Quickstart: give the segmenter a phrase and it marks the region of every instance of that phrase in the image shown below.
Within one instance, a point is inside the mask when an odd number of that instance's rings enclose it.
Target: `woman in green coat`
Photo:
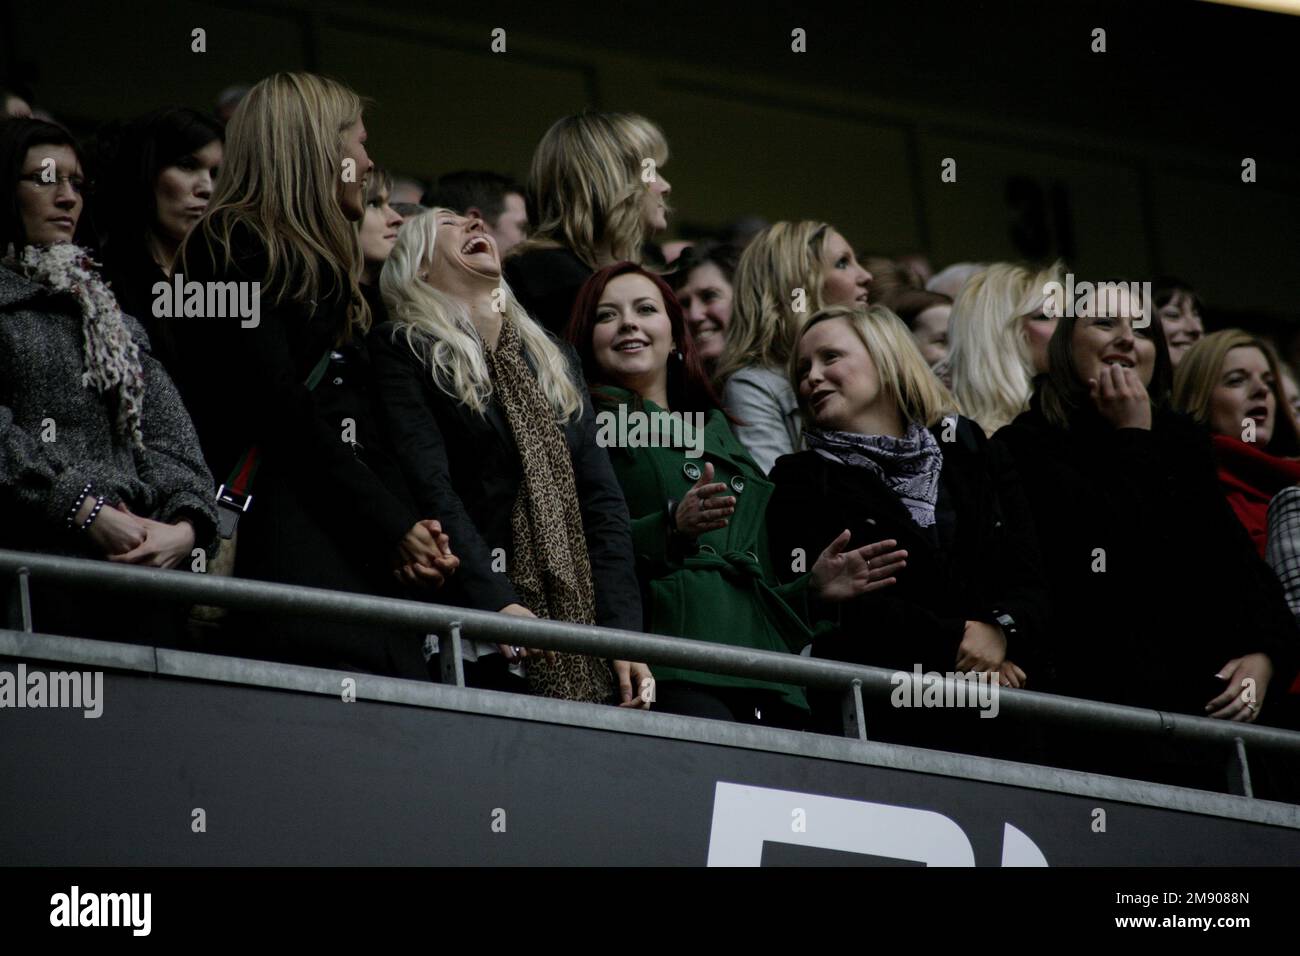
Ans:
[[[599,271],[581,288],[567,335],[581,356],[597,412],[598,443],[606,447],[628,503],[648,631],[761,650],[797,653],[811,641],[821,606],[891,585],[906,556],[889,540],[850,550],[847,531],[811,562],[807,555],[791,554],[792,567],[808,570],[782,586],[769,554],[766,526],[767,506],[773,487],[731,431],[731,422],[709,385],[675,297],[664,281],[629,262]],[[796,728],[805,726],[808,708],[803,689],[794,685],[657,666],[656,709],[672,713]]]

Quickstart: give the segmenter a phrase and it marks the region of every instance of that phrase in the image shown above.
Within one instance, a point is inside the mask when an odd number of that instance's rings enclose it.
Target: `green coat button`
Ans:
[[[734,492],[738,494],[742,493],[744,491],[745,483],[743,477],[739,475],[735,475],[732,479],[730,484]]]
[[[687,478],[693,482],[698,480],[702,473],[700,466],[694,462],[687,461],[683,467],[683,472]]]

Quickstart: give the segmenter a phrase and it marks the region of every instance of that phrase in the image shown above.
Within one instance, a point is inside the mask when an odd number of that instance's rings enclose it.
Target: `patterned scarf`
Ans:
[[[928,430],[912,422],[903,438],[808,428],[804,433],[807,446],[828,458],[850,466],[865,468],[877,476],[886,487],[898,496],[917,525],[923,529],[935,525],[935,507],[943,458],[937,442]]]
[[[115,297],[96,270],[97,265],[86,250],[70,243],[58,243],[44,246],[28,245],[15,265],[26,277],[54,291],[68,292],[76,298],[81,308],[85,361],[82,386],[96,389],[101,395],[116,390],[116,427],[119,435],[138,449],[144,449],[141,427],[145,387],[143,371],[138,347],[130,335]]]
[[[572,463],[563,433],[554,421],[550,406],[524,356],[522,341],[514,323],[505,319],[496,348],[485,351],[495,399],[502,408],[518,448],[524,474],[512,511],[513,557],[508,575],[526,607],[539,617],[587,625],[595,624],[594,588]],[[561,654],[553,664],[541,658],[528,660],[528,678],[534,692],[542,696],[593,702],[608,702],[614,694],[613,676],[606,661],[579,655]]]

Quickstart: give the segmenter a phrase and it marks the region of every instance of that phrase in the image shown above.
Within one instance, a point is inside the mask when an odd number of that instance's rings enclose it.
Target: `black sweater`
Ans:
[[[587,279],[593,274],[593,270],[567,247],[537,249],[505,259],[504,276],[515,296],[528,312],[557,337],[563,340],[578,292]]]
[[[1294,674],[1298,635],[1277,583],[1227,504],[1216,479],[1208,436],[1183,415],[1158,411],[1151,430],[1113,428],[1090,409],[1076,415],[1067,431],[1049,424],[1035,401],[1030,410],[999,431],[993,441],[1009,450],[1021,475],[1043,546],[1044,567],[1055,612],[1050,633],[1063,693],[1198,714],[1223,685],[1212,676],[1231,659],[1254,651],[1271,655],[1279,683]]]

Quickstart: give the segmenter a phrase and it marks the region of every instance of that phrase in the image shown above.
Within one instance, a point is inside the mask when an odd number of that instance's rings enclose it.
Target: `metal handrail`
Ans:
[[[14,575],[24,603],[28,576],[95,590],[131,589],[132,593],[173,603],[192,603],[280,614],[321,614],[339,620],[459,637],[461,629],[472,631],[475,639],[773,681],[805,687],[831,689],[885,699],[899,686],[899,671],[674,637],[534,619],[416,601],[172,570],[158,570],[85,559],[0,549],[0,580]],[[1093,730],[1128,733],[1227,748],[1239,754],[1243,746],[1300,757],[1300,733],[1284,730],[1031,691],[999,688],[999,713]]]

